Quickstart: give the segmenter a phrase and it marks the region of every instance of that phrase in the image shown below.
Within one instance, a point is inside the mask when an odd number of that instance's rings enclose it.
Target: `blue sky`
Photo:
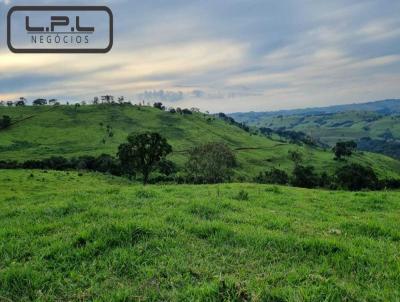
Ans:
[[[17,99],[20,95],[31,99],[38,97],[53,97],[63,100],[90,100],[95,96],[104,94],[123,95],[128,99],[138,101],[142,98],[157,98],[172,106],[196,107],[213,112],[258,111],[349,103],[380,99],[400,97],[400,0],[332,0],[240,1],[236,0],[188,1],[173,0],[163,1],[134,1],[130,0],[98,1],[27,1],[0,0],[0,100]],[[109,5],[115,16],[114,47],[109,54],[61,55],[33,55],[12,54],[5,46],[5,25],[6,13],[11,6],[20,4],[40,5],[44,4]],[[152,90],[164,92],[144,93]]]

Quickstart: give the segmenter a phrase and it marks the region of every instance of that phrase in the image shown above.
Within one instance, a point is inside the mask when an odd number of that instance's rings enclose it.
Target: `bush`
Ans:
[[[289,182],[289,178],[288,174],[284,171],[276,168],[272,168],[270,171],[260,172],[260,174],[255,178],[255,182],[259,183],[272,184],[279,184],[283,185],[288,183]]]
[[[0,119],[0,129],[4,129],[10,126],[11,124],[11,118],[9,116],[5,115]]]
[[[331,150],[334,152],[335,156],[335,160],[339,160],[343,157],[347,157],[351,156],[354,151],[355,151],[357,147],[357,143],[356,143],[353,141],[348,141],[346,142],[337,142],[335,147]]]
[[[395,189],[399,189],[400,187],[400,179],[395,179],[389,178],[391,179],[386,179],[382,181],[381,182],[380,184],[381,188]]]
[[[0,160],[0,169],[16,169],[21,168],[21,165],[16,161],[8,161]]]
[[[189,182],[200,183],[218,183],[227,181],[231,179],[233,175],[233,167],[236,166],[236,159],[234,154],[228,146],[223,143],[213,142],[215,143],[209,143],[195,147],[189,151],[189,158],[186,164],[185,169],[187,173],[187,179]]]
[[[67,170],[73,168],[70,161],[67,159],[63,157],[58,157],[54,156],[46,159],[40,160],[29,160],[21,164],[24,169],[43,169],[62,170]]]
[[[293,171],[293,175],[291,181],[292,185],[297,186],[295,187],[312,188],[317,187],[319,184],[319,180],[320,180],[318,176],[315,172],[313,166],[308,166],[296,165]]]
[[[103,154],[98,157],[92,162],[93,166],[93,170],[98,171],[104,173],[109,173],[115,175],[120,175],[122,174],[119,160],[111,156],[106,154]]]
[[[338,169],[335,174],[336,181],[339,187],[349,190],[355,191],[363,189],[379,189],[380,185],[377,177],[373,169],[369,167],[367,167],[357,164],[352,163],[344,166]]]

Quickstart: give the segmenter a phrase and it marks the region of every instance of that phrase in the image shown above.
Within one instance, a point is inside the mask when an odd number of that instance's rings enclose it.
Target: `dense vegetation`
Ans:
[[[233,168],[237,165],[235,154],[223,143],[208,143],[192,148],[189,152],[189,157],[184,169],[180,171],[172,161],[166,160],[164,156],[149,162],[147,153],[136,154],[133,159],[129,157],[121,159],[105,154],[96,157],[92,156],[83,156],[76,158],[52,157],[40,160],[30,160],[20,163],[13,161],[0,161],[0,169],[29,169],[71,171],[89,171],[100,172],[117,176],[125,176],[131,180],[142,181],[144,185],[148,183],[209,184],[220,183],[232,181],[234,174]],[[345,161],[339,165],[335,172],[331,174],[324,172],[320,173],[316,172],[315,167],[310,165],[304,165],[299,153],[293,151],[290,156],[295,162],[295,167],[290,175],[284,171],[276,168],[262,172],[252,180],[256,183],[290,185],[306,188],[316,188],[358,190],[366,189],[375,190],[400,188],[400,178],[389,178],[379,179],[373,168]],[[120,145],[125,148],[126,143]]]

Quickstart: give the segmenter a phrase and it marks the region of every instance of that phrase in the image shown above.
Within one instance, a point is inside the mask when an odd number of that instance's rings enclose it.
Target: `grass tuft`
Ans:
[[[247,201],[249,200],[249,196],[248,192],[244,191],[245,190],[240,190],[236,196],[233,198],[240,201]]]

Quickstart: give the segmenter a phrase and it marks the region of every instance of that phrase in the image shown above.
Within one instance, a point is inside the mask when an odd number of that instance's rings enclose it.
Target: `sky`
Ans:
[[[353,103],[400,97],[400,0],[285,0],[279,1],[271,0],[204,0],[200,1],[178,0],[48,1],[37,0],[33,1],[0,0],[0,100],[15,100],[21,96],[31,99],[41,97],[58,99],[62,101],[91,101],[93,97],[107,94],[122,96],[127,100],[161,101],[171,107],[195,107],[212,112],[265,111]],[[13,5],[45,5],[108,5],[114,14],[114,47],[108,54],[12,54],[6,46],[6,14]]]

